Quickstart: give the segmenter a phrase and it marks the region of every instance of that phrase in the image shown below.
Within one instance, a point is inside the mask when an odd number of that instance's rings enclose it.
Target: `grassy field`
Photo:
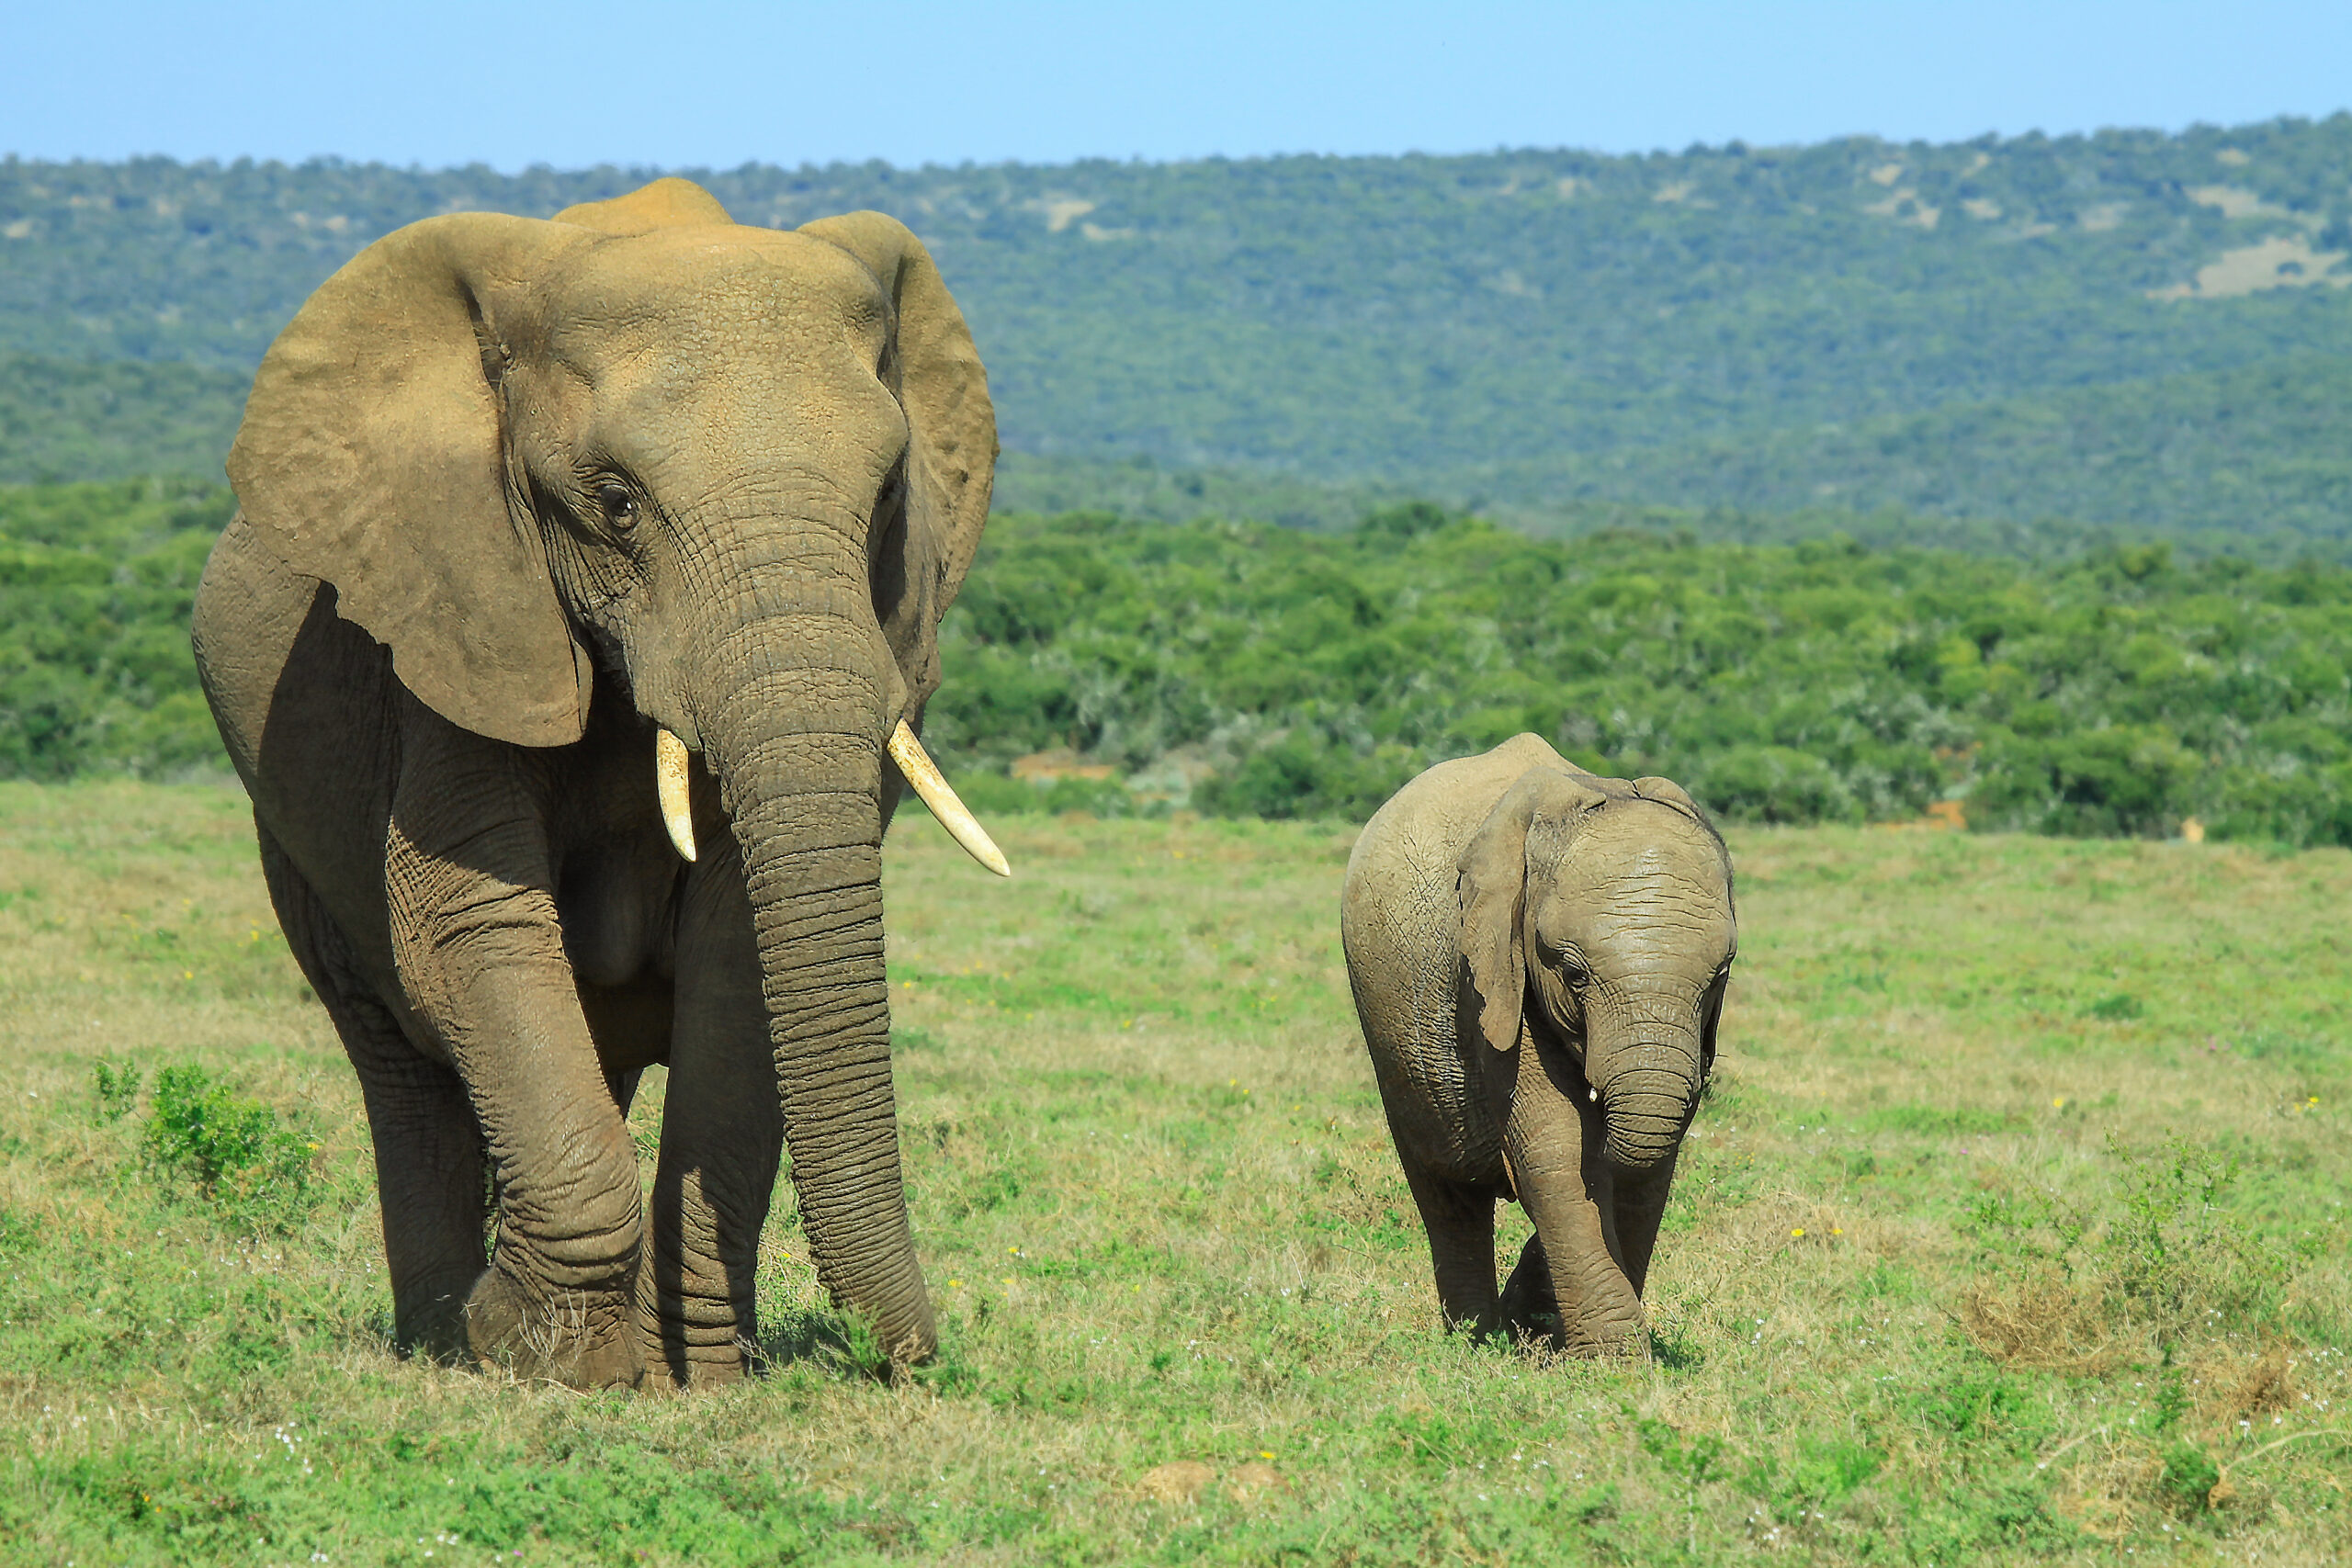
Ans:
[[[943,1315],[939,1364],[888,1386],[817,1298],[785,1188],[761,1280],[768,1374],[738,1391],[691,1400],[588,1395],[396,1359],[356,1089],[270,921],[239,795],[220,789],[0,785],[0,1562],[14,1563],[1710,1562],[1767,1552],[1821,1562],[2318,1562],[2352,1556],[2352,1261],[2347,1261],[2345,999],[2352,854],[1841,829],[1737,833],[1744,937],[1717,1083],[1695,1130],[1653,1281],[1657,1360],[1638,1367],[1551,1362],[1441,1336],[1421,1239],[1382,1125],[1338,964],[1334,904],[1351,830],[1328,825],[1004,819],[1016,881],[984,878],[920,818],[893,837],[889,890],[902,1115],[918,1234]],[[237,1105],[215,1096],[210,1161],[188,1142],[207,1085],[268,1108],[222,1153]],[[650,1152],[662,1109],[655,1082],[636,1112]]]

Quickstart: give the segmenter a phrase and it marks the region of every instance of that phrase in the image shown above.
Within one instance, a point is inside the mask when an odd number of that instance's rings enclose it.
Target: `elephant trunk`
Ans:
[[[883,738],[893,682],[878,634],[860,638],[836,610],[747,620],[720,644],[711,702],[701,705],[703,746],[741,850],[760,959],[786,1149],[813,1263],[836,1304],[867,1318],[895,1362],[922,1360],[935,1349],[935,1325],[912,1238],[902,1184],[892,1081],[881,886]]]
[[[1633,1178],[1657,1172],[1673,1159],[1693,1111],[1702,1081],[1699,1021],[1694,1007],[1679,1005],[1670,1008],[1634,1007],[1589,1036],[1587,1074],[1600,1102],[1603,1133],[1602,1158],[1612,1169]]]

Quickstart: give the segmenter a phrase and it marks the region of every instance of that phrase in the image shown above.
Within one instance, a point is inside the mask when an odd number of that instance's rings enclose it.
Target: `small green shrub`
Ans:
[[[1206,779],[1192,792],[1193,806],[1209,815],[1273,819],[1366,818],[1419,770],[1400,748],[1387,747],[1361,753],[1308,731],[1295,732],[1250,755],[1229,773]]]
[[[1984,1438],[2009,1431],[2032,1416],[2032,1407],[2025,1388],[1997,1367],[1972,1360],[1905,1397],[1904,1407],[1910,1419],[1924,1429],[1947,1432],[1961,1438]]]
[[[2162,1492],[2179,1512],[2192,1516],[2208,1511],[2211,1492],[2221,1480],[2221,1471],[2215,1461],[2198,1444],[2184,1440],[2171,1445],[2165,1451],[2159,1484]]]
[[[276,1111],[261,1101],[241,1098],[199,1066],[167,1066],[157,1074],[142,1148],[149,1164],[182,1180],[235,1222],[262,1228],[287,1230],[307,1211],[312,1196],[312,1158],[318,1145],[281,1124]]]
[[[887,1382],[898,1373],[888,1350],[871,1324],[857,1313],[796,1305],[763,1322],[755,1354],[763,1364],[774,1368],[807,1363],[834,1377]]]
[[[2166,837],[2189,812],[2193,794],[2208,764],[2165,725],[2156,723],[2064,728],[2053,735],[1996,737],[1986,747],[1984,780],[1972,796],[1972,816],[1988,826],[2068,836]]]
[[[132,1064],[119,1065],[102,1057],[93,1065],[93,1087],[96,1101],[96,1119],[101,1124],[110,1124],[119,1121],[133,1109],[143,1082],[143,1069]]]
[[[2282,1288],[2281,1266],[2247,1239],[2240,1222],[2222,1207],[2240,1173],[2236,1159],[2175,1137],[2154,1148],[2135,1148],[2111,1137],[2109,1147],[2120,1165],[2119,1210],[2105,1230],[2102,1251],[2118,1286],[2137,1314],[2165,1330],[2175,1329],[2201,1308],[2243,1319]]]
[[[1137,815],[1137,801],[1124,785],[1113,779],[1057,778],[1043,788],[1025,784],[1032,795],[1031,810],[1056,815],[1065,812],[1081,812],[1108,819]]]
[[[1687,1435],[1657,1418],[1643,1418],[1636,1428],[1642,1448],[1668,1472],[1684,1477],[1694,1489],[1718,1478],[1728,1464],[1728,1448],[1724,1439],[1712,1434]]]
[[[1057,815],[1066,812],[1082,812],[1102,818],[1123,818],[1148,814],[1147,806],[1117,780],[1063,777],[1038,784],[984,770],[958,773],[955,786],[965,806],[984,819],[1011,815]],[[922,814],[927,810],[911,792],[901,799],[901,814]]]
[[[2022,1129],[2027,1123],[2014,1113],[1971,1107],[1936,1107],[1899,1104],[1867,1111],[1857,1121],[1865,1131],[1901,1133],[1929,1136],[1991,1135]]]
[[[1867,1442],[1806,1438],[1799,1438],[1793,1461],[1786,1463],[1769,1454],[1752,1461],[1742,1478],[1743,1489],[1767,1505],[1777,1517],[1794,1519],[1840,1502],[1873,1477],[1885,1463],[1886,1455]]]

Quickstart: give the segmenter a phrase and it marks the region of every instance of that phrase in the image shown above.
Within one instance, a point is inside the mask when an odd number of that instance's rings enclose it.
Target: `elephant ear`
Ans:
[[[582,735],[590,697],[591,660],[575,640],[553,590],[537,526],[510,499],[495,381],[505,363],[495,328],[497,307],[565,249],[594,239],[580,229],[492,214],[455,214],[412,224],[368,246],[318,289],[275,342],[260,367],[226,467],[248,521],[292,570],[333,585],[340,612],[390,649],[397,676],[418,699],[458,726],[499,739],[532,747],[566,744]]]
[[[1608,796],[1586,777],[1546,766],[1527,770],[1502,795],[1459,857],[1457,892],[1461,913],[1459,949],[1476,1008],[1478,1034],[1496,1051],[1511,1051],[1519,1045],[1527,976],[1522,927],[1529,870],[1526,842],[1538,818],[1570,818],[1605,802]]]
[[[905,477],[904,580],[893,595],[900,613],[886,616],[886,628],[905,662],[919,703],[938,682],[936,626],[953,603],[976,553],[989,503],[998,444],[987,378],[967,326],[921,240],[898,220],[877,212],[861,211],[810,222],[798,231],[847,251],[876,277],[892,304],[896,318],[894,386],[910,429]]]
[[[1728,971],[1713,984],[1706,999],[1702,1024],[1701,1072],[1703,1077],[1711,1073],[1716,1055],[1719,1024],[1727,992]]]
[[[1670,780],[1656,776],[1645,776],[1633,781],[1633,791],[1639,798],[1669,805],[1702,822],[1706,820],[1705,814],[1695,800],[1683,787]]]
[[[734,220],[716,197],[695,183],[669,175],[651,182],[625,196],[600,202],[577,204],[555,214],[554,221],[595,229],[616,235],[634,235],[663,228],[696,225],[731,225]]]

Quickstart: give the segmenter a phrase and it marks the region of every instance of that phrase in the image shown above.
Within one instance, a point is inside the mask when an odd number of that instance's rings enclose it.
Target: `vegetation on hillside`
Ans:
[[[2177,488],[2154,451],[2109,452],[2121,488],[2146,502],[2147,525],[2126,513],[2087,523],[2090,480],[2084,480],[2086,512],[2071,517],[2002,511],[1995,496],[1981,513],[1838,505],[1838,487],[1818,484],[1830,497],[1807,500],[1796,476],[1835,470],[1809,466],[1818,450],[1772,456],[1770,437],[1752,449],[1729,446],[1684,451],[1670,464],[1641,452],[1595,460],[1591,471],[1563,464],[1553,500],[1468,509],[1540,538],[1566,538],[1626,528],[1684,534],[1699,543],[1792,544],[1839,536],[1875,549],[1913,548],[2048,561],[2152,540],[2171,544],[2185,559],[2229,554],[2275,567],[2309,559],[2352,562],[2352,528],[2325,508],[2268,503],[2290,489],[2274,484],[2284,468],[2246,454],[2234,466],[2181,475]],[[1318,532],[1347,532],[1368,513],[1417,500],[1416,491],[1383,480],[1320,481],[1256,470],[1165,468],[1147,457],[1109,461],[1006,453],[1000,460],[996,488],[998,513],[1109,512],[1141,521],[1177,523],[1209,517],[1243,518]],[[2304,494],[2332,493],[2345,482],[2326,444],[2315,441],[2296,463]],[[1888,441],[1894,459],[1869,458],[1905,483],[1933,490],[1940,480],[1928,457]],[[1750,462],[1758,508],[1704,500],[1743,487],[1702,480],[1704,474]],[[2193,511],[2166,503],[2224,489],[2250,496],[2244,510],[2217,505],[2212,526],[2198,526]],[[1606,499],[1610,490],[1640,492],[1622,473],[1634,473],[1660,493],[1699,496],[1680,502]],[[1983,486],[2004,469],[1989,457],[1976,478]],[[2007,406],[2001,417],[2030,429],[2025,412]],[[1961,416],[1934,415],[1918,422],[1950,426]],[[2046,448],[2057,444],[2044,429],[2030,437]],[[2183,412],[2181,432],[2201,429]]]
[[[929,733],[966,771],[1061,745],[1125,771],[1141,791],[1175,792],[1183,768],[1214,771],[1191,797],[1210,809],[1269,816],[1364,816],[1419,768],[1531,729],[1597,772],[1671,775],[1733,820],[1798,822],[1917,818],[1937,799],[1961,797],[1973,824],[2073,834],[2168,835],[2193,815],[2220,835],[2352,843],[2352,571],[2309,563],[2271,570],[2230,557],[2181,564],[2161,544],[2039,564],[1822,541],[1788,546],[1713,546],[1643,530],[1545,542],[1418,503],[1374,513],[1344,539],[1240,524],[1143,525],[1099,514],[997,518],[947,628],[948,684],[932,706]]]
[[[227,488],[175,481],[135,480],[107,484],[0,487],[0,776],[58,779],[87,773],[128,773],[151,778],[227,766],[197,682],[187,633],[194,592],[213,540],[234,509]]]
[[[2197,554],[2237,553],[2282,564],[2304,555],[2352,559],[2352,357],[2301,356],[2229,370],[2012,397],[1987,403],[1675,446],[1525,457],[1402,479],[1320,478],[1268,468],[1169,467],[1146,455],[1112,459],[1006,452],[997,473],[999,508],[1021,513],[1105,510],[1159,522],[1238,516],[1322,531],[1343,531],[1368,510],[1430,493],[1480,499],[1479,510],[1536,534],[1564,536],[1635,522],[1685,528],[1708,541],[1782,542],[1839,531],[1871,544],[2030,556],[2075,552],[2109,538],[2161,536]],[[243,374],[136,360],[88,363],[0,355],[0,483],[123,479],[159,472],[217,479],[247,390]]]
[[[180,475],[217,482],[243,408],[248,379],[244,375],[177,363],[143,361],[80,362],[0,353],[0,485],[123,479],[156,474]]]
[[[1538,454],[1444,476],[1447,493],[1544,498],[1512,509],[1538,528],[1557,527],[1581,498],[1736,509],[1751,515],[1789,517],[1819,508],[1886,509],[1916,528],[1928,519],[2011,519],[2080,535],[2087,524],[2134,536],[2163,535],[2194,547],[2290,558],[2307,551],[2352,559],[2352,354],[2266,360],[2235,369],[2039,392],[1977,403],[1704,442],[1587,455]],[[1971,548],[2001,547],[1996,538],[1967,538]]]
[[[1976,825],[2081,835],[2167,835],[2194,815],[2219,836],[2352,844],[2352,569],[2311,563],[2267,570],[2231,557],[2183,563],[2161,544],[2033,562],[1828,542],[1713,546],[1653,527],[1547,542],[1419,502],[1377,511],[1340,537],[1220,520],[1154,525],[1097,513],[997,517],[944,637],[949,682],[928,715],[933,745],[997,809],[1068,803],[1123,813],[1170,801],[1233,815],[1363,817],[1421,766],[1532,729],[1598,772],[1675,776],[1731,820],[1799,822],[1906,819],[1955,797]],[[231,503],[225,491],[148,483],[0,489],[0,774],[44,778],[111,771],[157,777],[220,762],[186,642],[193,584]],[[1001,775],[1014,758],[1063,747],[1121,775],[1044,796]]]
[[[979,336],[1012,449],[1038,456],[1387,485],[1486,507],[1544,507],[1575,496],[1773,510],[1805,504],[2182,529],[2341,531],[2350,420],[2336,366],[2352,351],[2352,114],[2319,121],[1928,145],[1855,139],[1801,148],[1712,147],[1643,157],[1532,151],[1463,156],[897,169],[876,164],[698,173],[744,221],[787,225],[856,206],[898,213],[930,242]],[[366,242],[417,217],[468,207],[537,214],[631,187],[652,170],[430,171],[322,162],[300,165],[0,163],[0,346],[56,361],[173,360],[243,376],[311,288]],[[7,424],[0,470],[96,478],[119,468],[74,468]],[[1058,494],[1052,506],[1117,498]]]

